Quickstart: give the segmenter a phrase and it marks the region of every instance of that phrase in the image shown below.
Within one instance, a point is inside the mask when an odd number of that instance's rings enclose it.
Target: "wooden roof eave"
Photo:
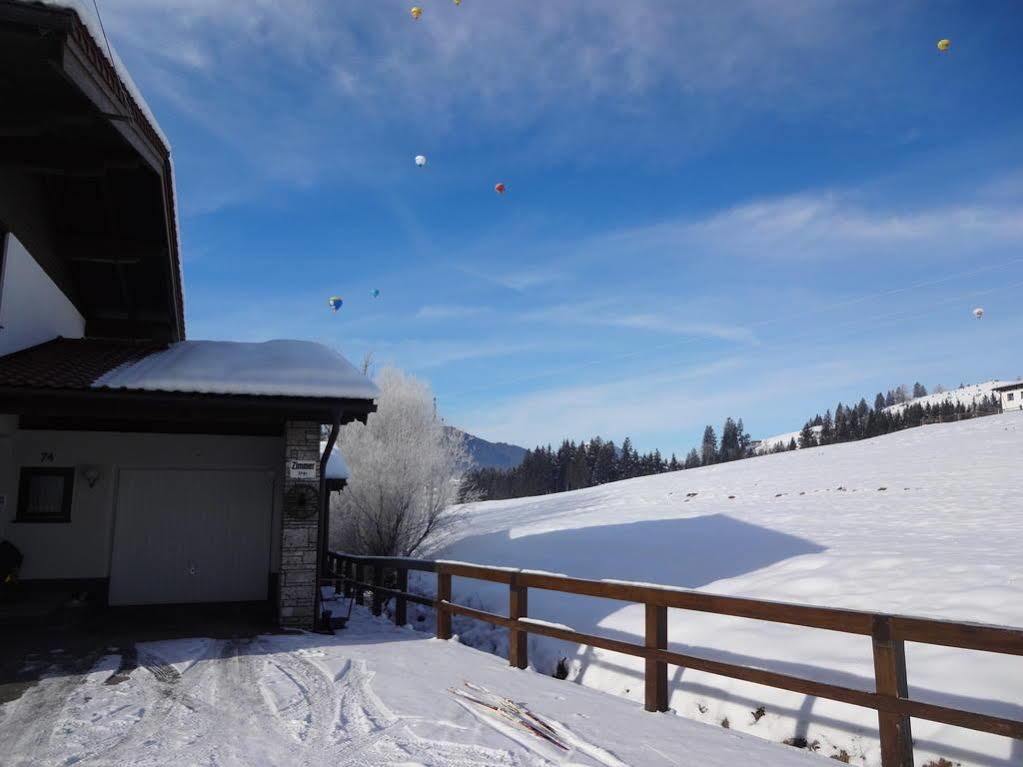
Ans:
[[[338,412],[343,423],[357,421],[365,422],[369,414],[377,410],[374,401],[368,399],[278,396],[150,391],[119,389],[58,389],[15,387],[0,387],[0,413],[34,417],[76,417],[167,422],[203,420],[241,422],[283,422],[287,420],[304,420],[330,424]]]

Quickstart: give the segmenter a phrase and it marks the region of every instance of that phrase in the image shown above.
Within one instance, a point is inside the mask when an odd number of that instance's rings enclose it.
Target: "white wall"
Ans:
[[[0,327],[0,356],[39,344],[57,337],[80,338],[84,334],[85,320],[66,296],[54,283],[15,236],[9,233],[1,244],[3,257],[0,262]]]
[[[4,518],[0,520],[0,538],[8,538],[21,550],[25,558],[21,573],[23,579],[48,578],[108,578],[118,469],[123,467],[154,468],[235,468],[264,469],[274,473],[278,488],[283,484],[284,437],[141,434],[91,432],[17,431],[5,439],[0,428],[0,493],[7,498]],[[76,467],[70,523],[15,523],[19,469],[24,466]],[[280,558],[281,494],[278,490],[275,497],[271,560],[275,572]],[[90,488],[83,474],[85,467],[96,467],[101,474],[94,487]],[[53,455],[52,461],[43,461],[43,453]],[[10,452],[3,453],[5,440]]]
[[[999,392],[1001,401],[1001,405],[1004,412],[1016,411],[1023,410],[1023,382],[1019,387],[1013,390]]]

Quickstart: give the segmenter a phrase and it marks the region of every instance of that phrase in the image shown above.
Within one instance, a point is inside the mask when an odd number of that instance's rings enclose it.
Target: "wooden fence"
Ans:
[[[883,767],[914,767],[910,718],[914,717],[1023,740],[1023,722],[914,700],[909,697],[904,645],[906,641],[1023,656],[1023,630],[1002,627],[747,599],[652,586],[592,580],[443,561],[361,556],[330,552],[323,582],[336,584],[362,604],[367,590],[371,595],[373,613],[380,615],[385,599],[395,598],[395,623],[406,625],[408,601],[436,609],[436,636],[442,639],[451,639],[451,615],[462,615],[509,629],[509,663],[522,670],[528,666],[527,637],[533,633],[645,659],[645,709],[652,712],[668,710],[668,664],[877,710]],[[667,608],[690,610],[867,636],[872,640],[875,686],[872,692],[684,654],[668,650]],[[645,641],[640,645],[527,620],[529,588],[645,604]],[[451,602],[451,577],[455,576],[506,584],[509,588],[508,616],[495,614]],[[408,592],[408,571],[436,572],[436,599]]]

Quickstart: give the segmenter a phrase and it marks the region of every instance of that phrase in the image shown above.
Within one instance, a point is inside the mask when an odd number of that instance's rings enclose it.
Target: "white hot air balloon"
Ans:
[[[972,313],[975,318],[979,319],[983,318],[985,311],[982,307],[978,307],[973,309]]]
[[[417,155],[415,158],[415,164],[419,167],[425,167],[427,163],[427,158],[423,155]]]

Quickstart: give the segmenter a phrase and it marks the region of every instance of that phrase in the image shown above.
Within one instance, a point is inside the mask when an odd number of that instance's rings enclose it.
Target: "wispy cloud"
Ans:
[[[827,53],[836,40],[849,47],[868,31],[858,12],[832,1],[741,0],[711,9],[699,2],[677,2],[668,11],[659,0],[560,0],[556,3],[497,2],[429,7],[419,23],[409,19],[406,6],[391,2],[337,4],[328,0],[294,0],[284,5],[267,0],[105,0],[105,25],[146,91],[249,160],[252,172],[300,186],[342,171],[369,179],[386,174],[381,137],[408,137],[411,125],[419,139],[434,146],[473,144],[473,133],[519,135],[542,118],[552,118],[552,129],[516,144],[515,162],[549,162],[552,157],[536,140],[545,135],[557,146],[573,142],[572,162],[606,142],[616,114],[627,118],[659,111],[664,93],[725,99],[728,108],[691,111],[671,136],[647,136],[673,152],[721,133],[721,114],[735,115],[755,104],[767,110],[788,110],[813,100],[803,87],[799,99],[781,104],[778,96],[801,80],[806,57],[832,58]],[[609,109],[609,120],[594,124],[584,109],[599,102]],[[830,88],[817,87],[817,97],[830,99]],[[396,94],[401,94],[401,112],[392,109]],[[603,153],[591,151],[590,161],[599,160]]]
[[[558,325],[563,327],[567,325],[630,329],[661,335],[714,339],[733,342],[756,343],[757,339],[752,329],[738,324],[717,323],[687,317],[695,311],[688,305],[683,308],[668,308],[640,313],[630,312],[624,303],[618,300],[599,299],[587,301],[554,304],[525,312],[517,316],[521,321]],[[711,297],[705,296],[691,303],[710,309],[716,301]]]

